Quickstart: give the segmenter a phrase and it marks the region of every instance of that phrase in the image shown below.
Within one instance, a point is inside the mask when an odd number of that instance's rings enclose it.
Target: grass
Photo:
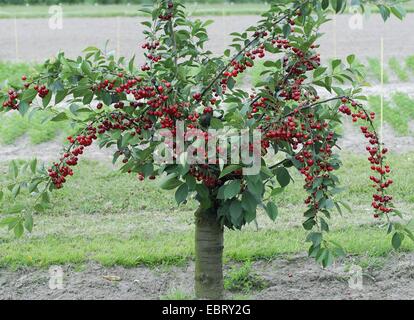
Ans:
[[[5,87],[7,83],[22,85],[21,79],[22,75],[27,75],[36,72],[38,65],[27,63],[13,63],[2,61],[4,62],[0,62],[0,88]]]
[[[391,126],[395,131],[398,135],[405,136],[409,134],[409,125],[407,116],[401,112],[398,111],[390,102],[390,101],[385,99],[383,105],[384,121],[391,125]],[[368,100],[369,109],[375,112],[379,116],[381,112],[381,107],[380,96],[374,95],[376,96],[370,96]]]
[[[0,114],[0,144],[6,144],[6,145],[15,143],[18,139],[25,135],[29,137],[31,143],[36,145],[41,143],[50,141],[54,139],[63,132],[68,133],[72,131],[67,123],[63,125],[61,123],[53,122],[49,122],[43,123],[43,119],[48,115],[44,113],[40,114],[36,114],[30,118],[29,116],[22,117],[19,113],[15,113],[8,115]]]
[[[10,144],[15,143],[17,139],[25,135],[28,136],[32,144],[38,144],[55,139],[57,135],[63,132],[71,132],[68,125],[62,125],[61,123],[51,122],[43,123],[44,118],[48,116],[48,113],[36,114],[30,117],[27,114],[25,117],[21,117],[19,113],[7,114],[7,115],[0,113],[0,144]],[[22,75],[28,75],[37,71],[40,65],[25,63],[18,63],[0,62],[0,90],[10,84],[18,85],[20,86],[23,84],[21,79]]]
[[[191,201],[179,208],[175,205],[174,194],[159,189],[156,181],[141,183],[133,177],[116,172],[108,165],[95,162],[83,161],[77,172],[64,189],[57,192],[53,198],[52,209],[43,214],[35,216],[35,227],[32,234],[16,239],[6,230],[0,229],[0,266],[14,268],[29,266],[46,267],[55,264],[82,264],[92,260],[106,266],[119,265],[130,267],[141,264],[152,265],[171,265],[182,264],[193,257],[193,240],[194,236],[193,219],[196,203]],[[275,199],[279,207],[279,218],[273,223],[260,211],[258,215],[259,232],[253,224],[242,231],[227,231],[225,235],[225,261],[252,261],[258,259],[269,259],[282,255],[304,252],[309,244],[305,243],[306,232],[302,227],[304,207],[303,203],[304,195],[299,177],[295,175],[296,183],[289,186],[283,196]],[[371,192],[368,181],[369,167],[363,157],[344,154],[345,167],[338,173],[346,190],[339,198],[353,205],[354,211],[340,216],[336,214],[332,220],[332,231],[329,238],[342,244],[348,253],[373,257],[384,256],[392,250],[389,237],[372,217],[370,206]],[[398,207],[410,217],[414,203],[414,197],[411,192],[414,174],[411,169],[414,154],[408,154],[403,157],[395,155],[390,158],[391,165],[396,168],[393,176],[396,182],[390,191],[398,202]],[[414,250],[414,243],[405,241],[401,250]],[[6,213],[9,204],[6,197],[2,211]],[[0,182],[6,169],[2,165]]]
[[[409,69],[413,74],[414,70],[414,55],[406,57],[405,64],[408,70]]]
[[[384,99],[384,121],[390,125],[394,129],[397,134],[402,136],[406,136],[410,134],[410,125],[409,121],[414,119],[414,100],[409,97],[406,93],[397,92],[392,95],[391,99]],[[376,95],[368,97],[368,105],[369,109],[375,112],[379,115],[381,110],[380,96]]]
[[[395,57],[391,57],[388,63],[388,64],[392,71],[395,73],[399,80],[405,82],[409,80],[409,78],[408,74],[405,69],[403,69],[399,61]]]
[[[181,290],[177,289],[173,289],[168,293],[167,294],[160,297],[160,300],[194,300],[195,298],[195,297]]]
[[[368,64],[369,72],[377,81],[381,81],[381,64],[378,58],[368,58],[367,60]],[[388,83],[389,82],[389,78],[388,75],[384,69],[384,72],[383,77],[384,83]]]
[[[395,105],[398,111],[399,112],[403,113],[407,119],[414,119],[414,100],[410,98],[407,94],[399,92],[396,92],[392,97],[393,102]]]
[[[252,264],[249,260],[241,266],[233,266],[229,272],[225,275],[224,282],[224,286],[225,290],[242,292],[245,294],[247,294],[254,290],[263,290],[267,285],[265,280],[255,273],[252,269]]]

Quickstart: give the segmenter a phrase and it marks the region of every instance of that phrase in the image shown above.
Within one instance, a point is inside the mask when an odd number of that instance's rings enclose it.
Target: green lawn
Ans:
[[[0,144],[8,145],[11,144],[16,143],[17,139],[25,135],[29,137],[31,143],[35,145],[53,140],[60,134],[69,135],[74,131],[68,123],[44,122],[44,118],[50,117],[51,113],[46,113],[38,113],[30,117],[28,116],[22,117],[19,113],[7,114],[0,114]]]
[[[82,264],[92,260],[107,265],[134,266],[143,263],[148,265],[161,264],[179,264],[193,257],[193,213],[197,205],[193,200],[177,209],[173,193],[160,190],[155,182],[140,182],[134,177],[118,173],[108,164],[84,161],[64,189],[54,193],[52,208],[48,212],[35,216],[35,227],[32,234],[16,239],[4,229],[0,229],[0,266],[14,268],[29,266],[45,267],[54,264]],[[258,219],[259,230],[252,224],[242,231],[227,231],[225,238],[225,260],[242,261],[273,258],[277,256],[304,252],[308,246],[304,241],[306,233],[302,227],[304,207],[303,203],[304,193],[300,177],[295,174],[296,183],[289,186],[283,195],[275,199],[280,211],[278,218],[274,224],[260,211]],[[369,186],[369,167],[363,157],[344,153],[344,167],[339,174],[346,191],[339,197],[353,206],[353,213],[333,214],[331,238],[341,243],[348,253],[368,257],[384,256],[392,250],[390,240],[385,231],[372,216],[370,207],[371,193]],[[408,154],[403,157],[394,155],[390,160],[395,170],[393,177],[396,182],[390,191],[394,195],[400,209],[410,217],[414,206],[414,196],[412,192],[414,174],[411,168],[414,158],[414,154]],[[401,250],[414,250],[414,244],[407,240]],[[4,163],[0,168],[0,180],[6,168]],[[7,212],[8,205],[6,200],[2,211]]]
[[[393,71],[400,81],[405,82],[409,80],[409,76],[405,68],[402,67],[399,60],[397,58],[393,57],[389,60],[388,64],[389,68]]]
[[[27,75],[35,73],[39,66],[34,64],[26,63],[19,63],[3,61],[0,61],[0,89],[5,86],[9,83],[14,84],[22,84],[21,79],[22,75]]]
[[[402,136],[406,136],[414,134],[410,130],[409,122],[414,120],[414,100],[404,93],[397,92],[392,95],[391,99],[384,99],[384,121],[390,125],[394,130],[397,135]],[[380,100],[380,96],[376,95],[368,97],[368,108],[373,111],[379,115],[381,108]]]

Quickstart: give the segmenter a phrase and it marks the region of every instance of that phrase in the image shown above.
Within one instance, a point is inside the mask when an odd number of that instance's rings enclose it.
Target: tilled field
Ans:
[[[86,47],[92,45],[104,47],[106,40],[110,41],[109,47],[128,57],[140,52],[140,45],[144,39],[143,26],[139,23],[144,20],[142,17],[132,18],[64,18],[62,30],[50,30],[48,19],[21,19],[17,21],[15,30],[13,20],[6,19],[0,20],[0,60],[10,60],[41,61],[55,54],[60,50],[64,51],[70,56],[76,56]],[[392,56],[401,57],[414,54],[414,14],[408,14],[403,23],[394,17],[384,24],[379,14],[364,19],[362,25],[353,24],[352,15],[342,15],[334,17],[332,21],[325,25],[321,31],[325,34],[321,42],[321,54],[323,58],[342,57],[354,52],[358,57],[380,57],[380,38],[384,37],[385,59]],[[254,16],[214,16],[201,19],[211,19],[216,22],[208,27],[210,36],[209,49],[216,53],[222,52],[230,43],[229,33],[242,31],[257,21],[260,17]]]

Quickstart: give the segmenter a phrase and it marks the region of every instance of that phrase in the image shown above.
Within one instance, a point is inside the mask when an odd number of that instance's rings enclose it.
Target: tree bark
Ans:
[[[196,219],[195,238],[195,254],[196,258],[195,275],[195,293],[197,298],[202,299],[222,299],[224,294],[223,275],[223,228],[217,220],[217,212],[211,209],[207,210],[198,209],[195,215]]]

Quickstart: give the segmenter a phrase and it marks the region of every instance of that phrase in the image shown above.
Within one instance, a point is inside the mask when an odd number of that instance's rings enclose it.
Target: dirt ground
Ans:
[[[0,161],[10,161],[14,159],[31,159],[35,157],[44,162],[49,162],[58,159],[62,151],[62,143],[63,139],[61,137],[53,141],[46,142],[38,145],[33,145],[27,137],[21,137],[14,143],[10,145],[0,145]],[[366,140],[360,133],[357,126],[346,120],[343,130],[343,138],[339,141],[339,145],[343,151],[354,152],[362,154],[365,152]],[[385,145],[391,147],[392,152],[403,153],[414,151],[414,136],[398,136],[389,125],[385,123],[383,133]],[[84,159],[104,161],[112,161],[113,150],[104,149],[100,149],[95,145],[93,145],[85,152]],[[411,131],[414,132],[414,123],[410,123]]]
[[[17,29],[14,31],[14,21],[6,19],[0,19],[0,30],[9,30],[9,32],[0,32],[0,60],[8,60],[41,61],[56,54],[60,50],[66,51],[67,55],[73,57],[80,54],[83,49],[91,45],[104,47],[106,41],[110,40],[109,48],[129,57],[136,53],[138,58],[142,57],[140,46],[144,38],[143,27],[140,23],[144,18],[64,18],[62,29],[54,30],[50,29],[48,19],[23,19],[17,20]],[[361,58],[368,57],[380,57],[380,38],[384,37],[384,55],[387,61],[390,56],[403,57],[414,54],[414,14],[408,14],[403,23],[395,18],[391,18],[385,25],[380,16],[376,14],[363,19],[362,24],[355,24],[351,15],[340,15],[336,17],[322,28],[321,32],[325,33],[321,41],[321,58],[342,57],[352,53]],[[256,22],[259,18],[255,16],[214,16],[201,19],[211,19],[216,22],[208,27],[210,38],[208,48],[216,53],[223,52],[230,43],[230,32],[240,32]]]
[[[280,258],[269,262],[261,261],[255,262],[252,268],[261,279],[265,280],[266,288],[257,292],[226,292],[226,298],[230,299],[242,296],[246,298],[263,300],[270,299],[294,300],[299,299],[414,299],[414,253],[390,257],[374,269],[367,269],[362,272],[362,286],[351,288],[348,282],[352,275],[349,266],[353,264],[350,257],[346,261],[324,270],[311,259],[301,255],[291,258]],[[71,266],[63,266],[63,289],[50,289],[49,284],[50,277],[48,269],[27,269],[14,272],[0,269],[0,299],[119,299],[126,300],[139,299],[157,299],[171,297],[175,291],[190,297],[193,296],[193,275],[194,267],[193,263],[180,267],[164,267],[150,268],[146,267],[128,268],[117,267],[105,268],[99,265],[90,263],[80,271]]]

